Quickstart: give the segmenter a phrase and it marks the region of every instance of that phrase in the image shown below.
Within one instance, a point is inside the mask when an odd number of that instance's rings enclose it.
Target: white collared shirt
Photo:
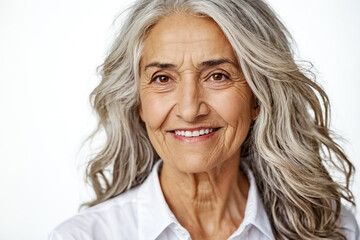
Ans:
[[[148,240],[190,240],[191,238],[187,230],[181,226],[169,208],[164,198],[159,181],[158,173],[162,165],[162,161],[158,161],[147,179],[140,185],[116,197],[88,209],[71,218],[60,225],[49,234],[49,240]],[[265,240],[274,239],[269,221],[259,195],[253,175],[251,171],[247,169],[247,175],[250,185],[244,218],[238,229],[228,238],[229,240],[248,239]],[[359,229],[355,219],[349,211],[343,208],[342,215],[340,219],[342,227],[343,226],[349,229],[344,233],[348,240],[359,240]]]

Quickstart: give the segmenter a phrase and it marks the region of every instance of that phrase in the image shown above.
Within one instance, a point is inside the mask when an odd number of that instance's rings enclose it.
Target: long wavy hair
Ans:
[[[139,116],[138,107],[140,103],[139,92],[139,66],[143,41],[153,26],[161,19],[175,12],[186,12],[198,16],[211,18],[218,24],[232,46],[245,77],[258,102],[260,110],[257,120],[253,123],[246,140],[242,146],[241,161],[246,162],[254,173],[259,190],[276,239],[345,239],[337,222],[341,209],[341,198],[355,205],[352,193],[348,187],[354,168],[342,149],[334,140],[334,135],[329,128],[329,119],[330,109],[328,97],[324,91],[315,81],[315,77],[310,70],[295,62],[291,36],[270,7],[261,0],[138,0],[130,8],[126,19],[101,68],[102,81],[91,94],[91,101],[99,119],[98,127],[91,137],[95,137],[103,131],[106,135],[106,141],[100,151],[96,153],[88,164],[87,177],[96,194],[96,199],[85,205],[92,206],[118,195],[143,182],[147,177],[158,157],[150,142],[144,125]],[[341,182],[334,181],[329,173],[329,169],[339,171],[343,177]]]

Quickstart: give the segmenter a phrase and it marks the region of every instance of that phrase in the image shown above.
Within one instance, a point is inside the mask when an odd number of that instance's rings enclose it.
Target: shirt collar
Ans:
[[[162,231],[168,227],[171,223],[176,222],[176,219],[169,208],[166,202],[160,185],[158,172],[161,170],[162,164],[162,159],[161,161],[156,162],[151,172],[148,177],[143,184],[141,184],[138,194],[139,205],[138,209],[139,229],[139,240],[156,239],[160,235]]]
[[[162,165],[162,159],[161,161],[156,162],[150,174],[143,184],[141,184],[138,194],[139,205],[138,209],[139,229],[139,240],[151,239],[155,239],[172,223],[177,223],[177,221],[167,204],[164,197],[159,180],[159,175]],[[244,219],[240,226],[232,235],[229,239],[242,233],[248,225],[252,225],[259,230],[270,239],[274,239],[274,238],[268,218],[259,194],[253,174],[249,168],[244,163],[242,166],[246,173],[250,184]]]
[[[252,225],[264,234],[269,239],[274,239],[270,223],[260,196],[255,180],[254,176],[252,172],[246,164],[242,164],[242,167],[246,174],[248,178],[250,185],[247,202],[245,210],[245,215],[243,221],[237,230],[232,236],[240,235],[244,231],[247,226]]]

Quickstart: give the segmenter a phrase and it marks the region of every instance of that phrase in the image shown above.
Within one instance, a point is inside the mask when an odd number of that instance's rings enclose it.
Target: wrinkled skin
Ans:
[[[176,13],[164,18],[152,28],[144,42],[144,47],[140,65],[140,92],[141,104],[139,111],[141,118],[145,122],[149,137],[158,154],[163,160],[163,166],[160,176],[160,181],[167,203],[179,221],[189,232],[193,239],[223,239],[230,236],[238,227],[244,216],[249,183],[245,175],[239,172],[240,148],[249,130],[250,124],[258,115],[253,95],[241,71],[232,47],[217,24],[210,19],[197,17],[184,13]],[[206,136],[192,137],[176,136],[174,130],[195,130],[204,128],[217,129],[213,133]]]

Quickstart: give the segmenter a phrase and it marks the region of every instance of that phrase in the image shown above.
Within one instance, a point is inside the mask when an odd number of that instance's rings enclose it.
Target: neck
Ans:
[[[212,239],[210,238],[219,239],[231,235],[238,227],[242,221],[244,216],[249,187],[249,183],[244,173],[239,170],[239,160],[235,159],[226,161],[209,171],[198,173],[184,173],[170,167],[164,161],[162,170],[160,176],[160,182],[166,200],[170,208],[182,226],[190,232],[192,239],[201,238]]]

